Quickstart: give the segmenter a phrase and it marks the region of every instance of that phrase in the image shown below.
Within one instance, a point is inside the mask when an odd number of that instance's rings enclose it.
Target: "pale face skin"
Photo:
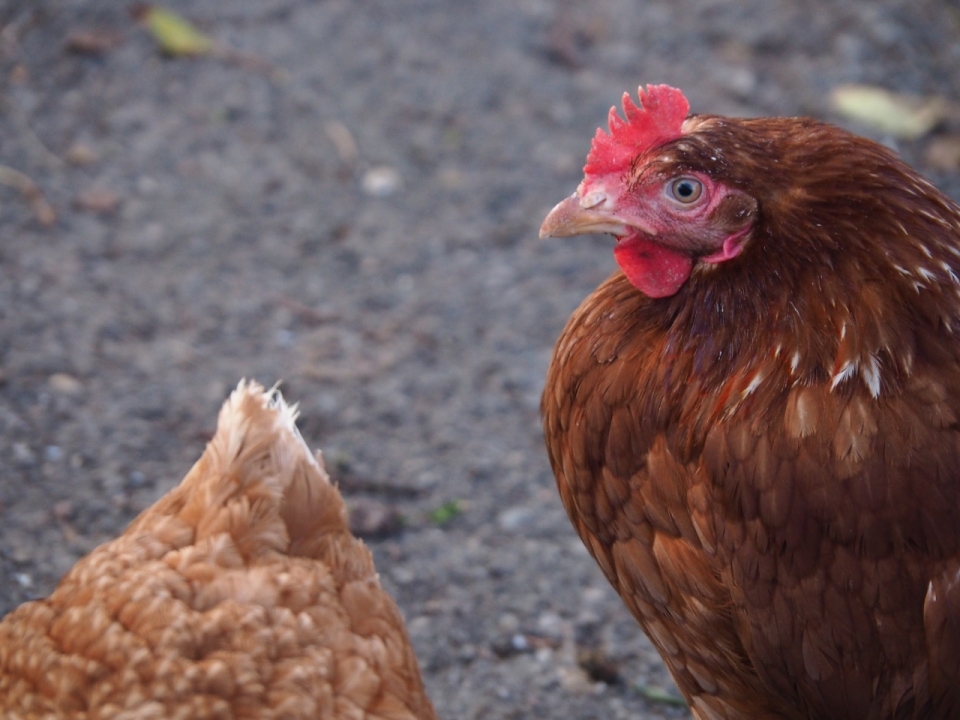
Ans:
[[[650,297],[665,297],[675,294],[686,280],[697,262],[716,264],[735,258],[747,243],[753,217],[744,215],[744,223],[731,229],[729,222],[717,222],[731,204],[746,207],[741,192],[715,181],[703,173],[691,172],[675,173],[655,157],[646,164],[634,167],[630,173],[612,173],[584,178],[574,194],[556,206],[542,224],[541,237],[606,232],[617,237],[615,256],[631,283]]]

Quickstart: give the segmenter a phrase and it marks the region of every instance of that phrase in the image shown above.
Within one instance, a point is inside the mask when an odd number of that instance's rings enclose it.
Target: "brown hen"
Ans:
[[[658,85],[640,92],[641,108],[624,96],[624,120],[611,109],[609,134],[597,131],[580,187],[544,220],[542,236],[605,232],[615,235],[618,271],[585,300],[569,321],[556,347],[541,404],[547,445],[563,502],[583,541],[659,651],[699,720],[778,718],[827,720],[939,719],[960,717],[960,227],[960,209],[887,149],[824,123],[803,119],[737,119],[689,114],[681,92]]]
[[[436,716],[423,688],[417,663],[397,607],[379,584],[369,550],[349,533],[343,500],[301,438],[294,424],[296,414],[275,391],[266,392],[257,384],[241,383],[222,408],[216,434],[182,483],[136,519],[121,537],[100,547],[77,563],[49,598],[24,604],[0,622],[0,708],[4,718],[137,719],[350,719],[433,720]]]

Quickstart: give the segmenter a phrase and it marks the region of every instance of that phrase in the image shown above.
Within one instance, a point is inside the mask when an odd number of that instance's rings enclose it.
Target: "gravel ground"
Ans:
[[[960,100],[960,10],[941,0],[854,2],[593,0],[589,6],[550,0],[443,2],[436,0],[171,0],[170,5],[232,51],[219,58],[164,58],[124,4],[89,0],[0,0],[0,164],[26,174],[49,202],[0,185],[0,612],[50,591],[62,573],[180,480],[211,434],[220,402],[242,376],[276,383],[300,405],[303,436],[322,449],[373,549],[382,575],[408,619],[430,694],[443,718],[677,718],[687,710],[655,697],[676,692],[656,655],[582,548],[558,501],[542,445],[537,403],[552,344],[573,307],[614,267],[608,239],[538,242],[537,229],[548,208],[575,188],[592,133],[622,92],[644,82],[666,82],[685,88],[695,110],[732,114],[809,114],[832,119],[827,94],[838,82],[869,82],[900,91]],[[955,127],[948,122],[935,135],[897,148],[951,195],[960,197]],[[78,31],[96,31],[101,47],[80,49]]]

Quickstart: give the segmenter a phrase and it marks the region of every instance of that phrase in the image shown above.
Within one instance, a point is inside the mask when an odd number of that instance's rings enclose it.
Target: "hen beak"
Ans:
[[[539,234],[540,239],[551,237],[563,237],[594,233],[608,233],[620,236],[627,234],[628,226],[610,209],[607,196],[603,193],[593,192],[582,197],[576,192],[555,206],[543,221]]]

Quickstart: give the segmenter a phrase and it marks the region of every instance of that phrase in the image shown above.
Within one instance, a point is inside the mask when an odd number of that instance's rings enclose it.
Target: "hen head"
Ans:
[[[876,398],[884,385],[894,391],[909,374],[914,358],[932,352],[927,346],[930,336],[960,333],[960,208],[887,148],[823,122],[805,118],[728,118],[710,115],[688,115],[690,105],[679,91],[664,85],[640,89],[640,106],[624,96],[622,117],[612,108],[607,131],[596,132],[578,191],[557,205],[542,223],[541,237],[604,232],[617,236],[615,256],[623,272],[615,285],[638,289],[644,301],[633,304],[668,335],[664,342],[671,352],[690,351],[707,382],[722,382],[739,372],[754,371],[758,348],[771,344],[778,364],[791,357],[783,382],[830,380],[839,384],[862,366],[870,394]],[[890,370],[879,380],[878,363]]]
[[[572,196],[558,204],[542,224],[541,237],[573,235],[594,232],[608,232],[618,237],[615,258],[632,284],[652,298],[673,296],[689,277],[696,263],[717,264],[736,258],[747,243],[756,220],[757,202],[749,194],[716,178],[691,155],[690,148],[679,142],[693,119],[688,120],[689,104],[680,91],[662,84],[639,90],[640,108],[625,93],[623,97],[624,122],[612,107],[609,116],[610,133],[598,129],[585,168],[585,178]]]

